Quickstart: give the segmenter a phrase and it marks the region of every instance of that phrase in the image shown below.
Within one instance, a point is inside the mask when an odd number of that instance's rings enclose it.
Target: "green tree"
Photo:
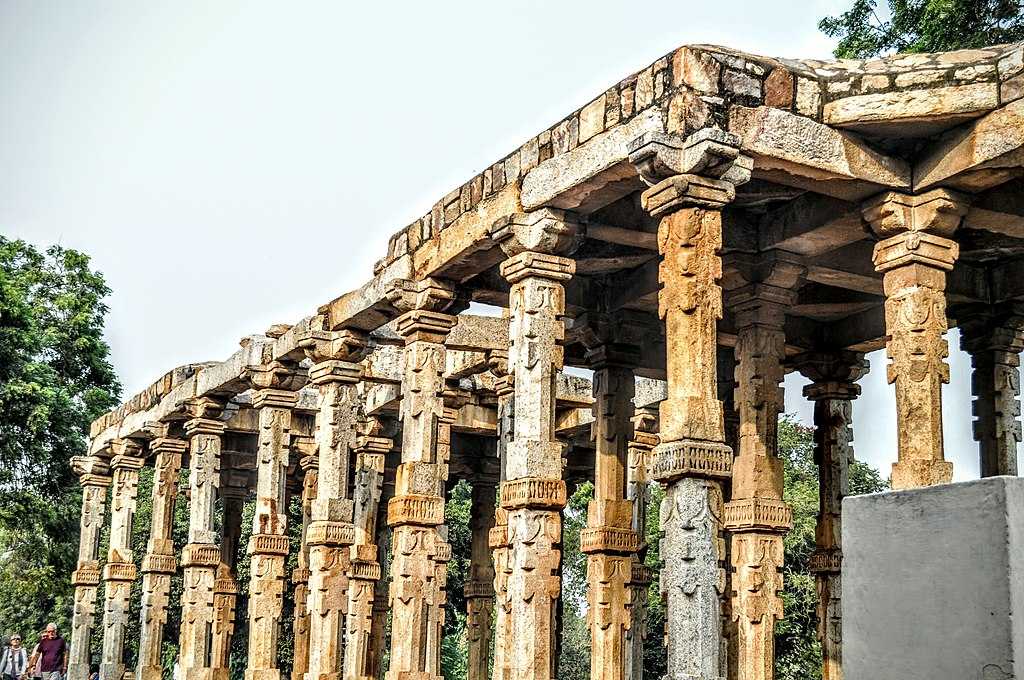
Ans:
[[[87,256],[55,245],[43,252],[22,241],[0,237],[0,552],[5,556],[0,569],[0,621],[30,637],[50,618],[67,629],[72,593],[69,578],[77,557],[76,537],[81,495],[69,463],[71,457],[85,452],[85,439],[91,421],[117,403],[120,387],[108,358],[109,349],[102,336],[108,289],[101,275],[90,268]]]
[[[854,0],[852,7],[842,14],[821,19],[819,29],[829,36],[840,39],[833,54],[840,58],[866,58],[894,52],[913,53],[947,51],[966,48],[976,48],[1024,40],[1024,5],[1018,0],[887,0],[887,9],[880,12],[876,0]]]

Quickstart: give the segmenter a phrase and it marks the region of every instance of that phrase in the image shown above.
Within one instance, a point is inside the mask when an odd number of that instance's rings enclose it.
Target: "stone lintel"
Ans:
[[[662,482],[666,482],[684,477],[694,477],[712,479],[728,479],[732,474],[733,451],[726,443],[697,440],[680,440],[660,443],[654,447],[652,455],[651,472],[652,479]]]

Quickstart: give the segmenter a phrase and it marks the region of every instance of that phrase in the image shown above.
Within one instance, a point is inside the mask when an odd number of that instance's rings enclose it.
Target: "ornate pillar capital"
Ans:
[[[108,459],[98,455],[72,456],[71,463],[72,469],[78,477],[80,485],[84,487],[98,487],[105,488],[110,486],[112,482],[109,463]]]
[[[919,195],[913,195],[895,191],[888,191],[868,199],[861,207],[862,215],[874,234],[883,240],[909,232],[921,234],[925,232],[940,237],[951,237],[958,228],[969,207],[969,196],[945,189],[935,189]]]
[[[497,220],[489,229],[490,236],[510,258],[529,252],[552,256],[572,254],[582,242],[583,231],[576,216],[571,212],[549,208],[543,208],[529,213],[519,213]]]
[[[631,142],[628,147],[630,161],[637,169],[642,179],[649,187],[641,196],[642,206],[654,217],[659,217],[683,207],[720,209],[734,200],[736,187],[749,181],[753,164],[752,159],[740,153],[740,138],[717,128],[705,128],[686,138],[658,133],[647,133]]]
[[[860,395],[862,389],[855,383],[868,372],[868,364],[862,353],[842,350],[830,352],[824,351],[806,352],[789,359],[788,363],[812,382],[803,389],[804,396],[813,402],[832,399],[851,400]]]

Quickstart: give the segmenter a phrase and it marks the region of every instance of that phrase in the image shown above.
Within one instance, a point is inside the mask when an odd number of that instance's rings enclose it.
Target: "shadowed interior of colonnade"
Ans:
[[[842,678],[842,498],[868,488],[854,458],[852,408],[870,351],[886,348],[898,426],[898,460],[886,474],[895,490],[945,484],[953,478],[942,440],[942,387],[948,380],[946,332],[955,324],[972,359],[973,417],[983,476],[1016,475],[1024,252],[1024,47],[1015,45],[968,51],[831,62],[769,59],[711,46],[682,47],[614,86],[438,201],[427,214],[396,233],[364,285],[328,301],[310,300],[310,316],[243,339],[227,360],[178,367],[93,424],[89,454],[73,461],[84,490],[69,680],[85,680],[94,659],[104,680],[175,678],[270,680],[433,680],[454,667],[471,680],[546,680],[575,677],[560,649],[569,635],[589,641],[592,680],[774,678],[788,534],[794,523],[780,443],[800,434],[780,419],[784,375],[797,370],[810,381],[803,395],[814,403],[813,449],[819,504],[805,578],[815,580],[822,678]],[[579,589],[562,592],[568,559],[575,568]],[[469,313],[471,302],[501,309],[493,317]]]

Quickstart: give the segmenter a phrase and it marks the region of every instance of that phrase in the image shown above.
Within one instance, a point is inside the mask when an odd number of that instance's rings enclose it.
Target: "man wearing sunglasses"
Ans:
[[[16,633],[10,637],[10,643],[8,647],[4,649],[2,656],[0,656],[0,676],[5,680],[16,680],[22,676],[28,667],[28,655],[26,650],[22,645],[22,639],[20,635]]]

